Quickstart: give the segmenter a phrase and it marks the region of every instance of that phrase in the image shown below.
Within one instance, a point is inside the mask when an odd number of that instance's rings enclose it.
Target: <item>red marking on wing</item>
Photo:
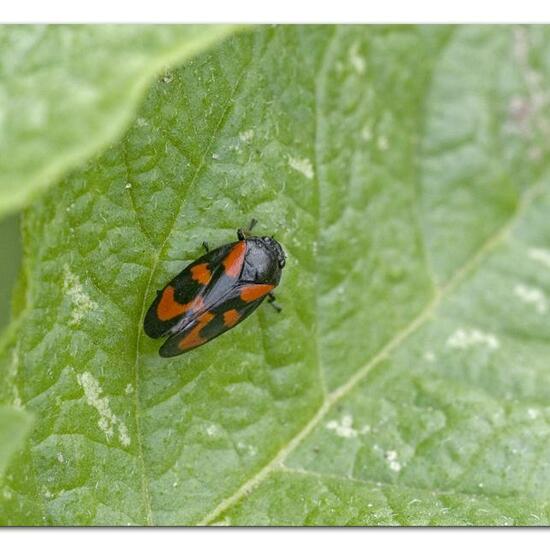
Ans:
[[[181,314],[186,311],[186,306],[175,301],[174,294],[175,289],[171,286],[167,286],[163,292],[161,299],[158,304],[157,309],[157,316],[162,322],[173,318]]]
[[[224,325],[229,328],[233,327],[240,319],[241,317],[240,313],[235,309],[232,309],[227,311],[223,313],[224,321]]]
[[[191,268],[191,275],[192,279],[203,285],[207,285],[209,282],[212,276],[207,263],[202,263],[196,265]]]
[[[251,302],[260,298],[264,296],[270,292],[274,287],[274,285],[264,284],[250,284],[242,288],[240,294],[240,299],[246,302]]]
[[[183,338],[182,338],[178,344],[178,347],[183,351],[184,351],[197,346],[205,342],[206,340],[205,338],[201,337],[200,333],[203,328],[207,325],[215,318],[215,314],[206,311],[198,318],[197,323],[189,333]]]
[[[223,261],[223,263],[226,275],[236,278],[240,275],[242,268],[246,251],[246,245],[245,241],[240,241],[235,244]]]
[[[171,286],[167,286],[163,292],[156,311],[158,318],[162,321],[166,321],[178,316],[188,311],[197,310],[201,309],[204,305],[203,299],[199,296],[192,300],[186,304],[182,304],[176,301],[174,297],[175,289]]]

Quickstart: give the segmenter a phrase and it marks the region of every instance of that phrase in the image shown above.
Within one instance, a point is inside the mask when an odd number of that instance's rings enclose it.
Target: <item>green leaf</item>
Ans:
[[[0,331],[9,323],[11,307],[11,295],[9,291],[14,285],[20,268],[21,260],[21,256],[20,221],[19,216],[12,216],[0,220],[0,257],[4,259],[0,267],[0,288],[4,290],[0,295]]]
[[[10,470],[12,496],[0,509],[2,523],[56,524],[379,524],[549,524],[550,379],[546,359],[550,321],[550,179],[545,159],[550,105],[545,94],[550,78],[548,30],[544,27],[287,27],[283,25],[232,38],[154,84],[124,139],[51,190],[24,218],[25,280],[19,292],[17,341],[10,362],[8,384],[38,421],[22,457]],[[214,245],[230,241],[252,216],[260,220],[258,232],[277,235],[289,258],[278,293],[283,313],[265,307],[227,334],[186,355],[168,361],[156,355],[160,343],[143,335],[142,318],[157,289],[200,253],[203,239]]]
[[[2,476],[10,460],[16,451],[22,447],[24,440],[30,428],[31,422],[31,416],[22,410],[8,406],[0,406],[0,489],[3,484]],[[4,494],[4,498],[10,498],[9,490]]]
[[[176,26],[94,25],[62,26],[15,25],[0,27],[0,214],[24,207],[42,190],[54,183],[59,177],[104,147],[121,133],[128,124],[143,93],[157,74],[201,51],[231,32],[231,26],[182,25]]]

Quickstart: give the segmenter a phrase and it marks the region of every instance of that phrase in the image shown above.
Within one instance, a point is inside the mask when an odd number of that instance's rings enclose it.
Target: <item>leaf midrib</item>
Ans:
[[[160,262],[178,219],[189,195],[205,166],[206,159],[212,149],[222,125],[234,103],[234,99],[248,68],[248,63],[243,69],[229,95],[220,117],[215,125],[210,139],[206,146],[195,171],[171,222],[162,243],[154,257],[149,276],[142,294],[143,298],[137,327],[134,368],[134,382],[135,386],[134,397],[134,414],[136,425],[137,443],[140,466],[142,491],[146,510],[146,517],[147,525],[154,525],[149,484],[143,446],[141,420],[140,384],[139,367],[141,358],[140,351],[143,329],[143,320],[149,297],[152,283]],[[136,209],[136,217],[139,218],[139,214]]]

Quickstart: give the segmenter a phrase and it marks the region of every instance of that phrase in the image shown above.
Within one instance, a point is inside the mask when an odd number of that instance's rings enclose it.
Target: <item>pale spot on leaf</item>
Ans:
[[[335,432],[337,436],[344,438],[352,438],[357,436],[358,432],[357,430],[353,428],[353,417],[350,415],[344,415],[340,421],[334,420],[329,421],[326,425],[327,429]]]
[[[389,142],[387,137],[382,135],[378,137],[377,142],[377,146],[380,151],[386,151],[389,147]]]
[[[540,263],[546,267],[550,269],[550,250],[539,248],[530,248],[528,252],[529,258]]]
[[[423,356],[425,360],[429,362],[433,362],[436,360],[436,356],[435,355],[432,351],[426,351]]]
[[[108,397],[102,397],[103,391],[97,379],[89,372],[85,372],[77,376],[77,381],[84,391],[84,395],[87,403],[91,406],[96,409],[100,417],[97,424],[109,440],[114,436],[116,430],[118,430],[120,443],[126,447],[130,445],[131,441],[126,425],[112,412]]]
[[[476,346],[484,346],[492,350],[496,350],[500,347],[500,343],[496,335],[489,333],[483,332],[477,329],[470,329],[458,328],[453,334],[449,336],[446,343],[447,347],[457,349],[467,349]]]
[[[362,128],[361,133],[361,137],[363,141],[367,142],[371,140],[373,136],[372,131],[372,130],[369,125],[366,125]]]
[[[314,170],[311,161],[307,158],[299,159],[301,158],[296,158],[289,156],[288,159],[288,163],[291,168],[299,172],[304,175],[308,179],[313,179],[314,175]]]
[[[239,133],[239,138],[242,142],[247,143],[248,143],[253,139],[254,135],[254,131],[253,129],[249,129]]]
[[[385,453],[385,457],[388,463],[390,469],[396,472],[400,471],[402,467],[398,460],[398,455],[396,451],[394,450],[389,450]]]
[[[211,437],[215,436],[217,434],[218,430],[217,426],[213,424],[212,424],[208,426],[207,425],[206,431],[207,435]]]
[[[358,74],[364,74],[366,69],[366,62],[364,58],[359,55],[359,45],[356,41],[351,47],[349,51],[349,56],[350,62],[353,67]]]
[[[71,299],[72,307],[70,325],[79,325],[82,319],[89,313],[97,308],[97,304],[91,300],[80,281],[79,277],[75,274],[71,272],[69,267],[66,263],[64,266],[64,277],[63,288],[66,295]]]
[[[517,284],[514,288],[515,295],[522,301],[527,304],[533,305],[538,313],[543,315],[547,310],[547,299],[543,291],[539,288],[527,286],[522,284]]]

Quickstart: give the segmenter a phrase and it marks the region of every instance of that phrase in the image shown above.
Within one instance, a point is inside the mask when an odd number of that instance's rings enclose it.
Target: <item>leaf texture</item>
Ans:
[[[38,418],[27,446],[10,470],[10,498],[3,500],[0,517],[5,524],[102,525],[134,524],[329,525],[525,525],[549,523],[549,374],[547,356],[550,305],[550,187],[545,159],[549,104],[544,93],[550,74],[546,27],[289,27],[281,26],[233,37],[154,83],[125,137],[51,189],[24,217],[25,283],[16,344],[6,364],[23,405]],[[157,356],[158,343],[144,336],[141,318],[160,287],[201,252],[201,242],[227,243],[252,216],[260,220],[258,232],[277,236],[289,256],[278,295],[284,314],[263,308],[232,331],[191,353],[169,361]]]

